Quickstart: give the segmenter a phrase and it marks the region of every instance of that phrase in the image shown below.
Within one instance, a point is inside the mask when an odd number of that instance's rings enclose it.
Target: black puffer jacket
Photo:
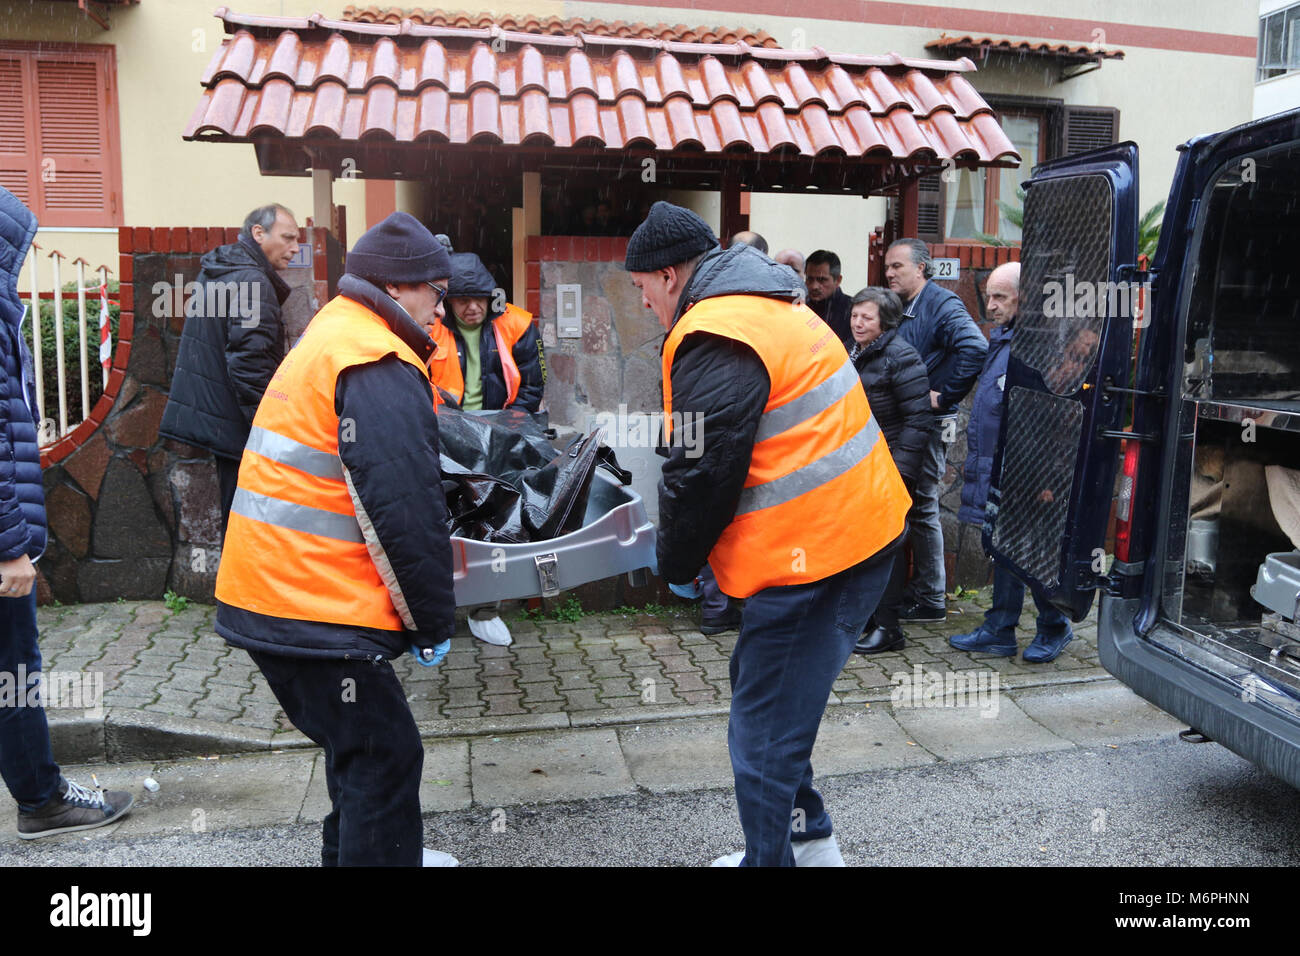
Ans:
[[[504,409],[507,393],[503,370],[492,325],[504,312],[507,305],[504,293],[479,257],[472,253],[456,253],[451,256],[453,270],[449,285],[448,297],[488,297],[488,312],[480,334],[480,361],[483,410]],[[536,324],[529,326],[514,344],[511,352],[521,377],[515,400],[511,406],[537,413],[543,396],[545,379],[542,347]],[[454,335],[462,376],[466,365],[464,340],[449,302],[442,322]]]
[[[169,397],[158,432],[163,436],[201,447],[228,458],[241,458],[262,395],[284,355],[281,307],[292,290],[275,272],[254,240],[241,235],[238,241],[213,250],[203,256],[197,281],[203,290],[203,309],[213,302],[215,315],[192,314],[186,317]]]
[[[852,298],[837,287],[829,298],[818,302],[808,299],[805,303],[830,326],[847,348],[852,344],[851,324]]]
[[[913,489],[920,472],[923,451],[927,447],[934,424],[930,406],[929,385],[925,366],[916,350],[899,337],[895,328],[884,332],[860,352],[850,351],[866,392],[872,413],[884,434],[895,464],[909,489]]]

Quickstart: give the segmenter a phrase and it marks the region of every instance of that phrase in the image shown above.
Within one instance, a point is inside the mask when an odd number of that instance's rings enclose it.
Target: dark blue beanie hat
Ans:
[[[393,213],[363,234],[347,255],[345,272],[378,283],[417,283],[449,278],[451,274],[451,263],[448,251],[425,226],[408,213],[399,211]]]
[[[650,272],[688,261],[718,246],[718,240],[709,225],[693,211],[661,200],[653,204],[645,221],[637,227],[628,243],[624,267],[628,272]]]

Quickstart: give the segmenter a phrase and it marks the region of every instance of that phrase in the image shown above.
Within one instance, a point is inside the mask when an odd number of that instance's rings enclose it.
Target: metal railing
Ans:
[[[112,357],[112,335],[110,306],[119,296],[109,296],[107,289],[109,268],[102,264],[91,272],[99,272],[100,282],[92,286],[86,285],[86,271],[89,264],[83,257],[73,260],[76,270],[75,294],[77,299],[77,359],[79,371],[81,416],[70,422],[63,300],[74,292],[63,289],[61,270],[66,255],[56,249],[48,253],[51,264],[50,290],[42,290],[39,263],[41,247],[33,242],[29,253],[30,287],[28,294],[19,294],[29,302],[30,332],[28,342],[33,356],[36,398],[39,419],[37,440],[41,446],[49,445],[63,437],[89,417],[92,406],[90,382],[90,348],[87,324],[87,292],[96,293],[99,299],[96,317],[96,360],[101,368],[101,392],[107,385]],[[52,301],[57,405],[57,422],[47,415],[45,390],[46,371],[40,304]]]

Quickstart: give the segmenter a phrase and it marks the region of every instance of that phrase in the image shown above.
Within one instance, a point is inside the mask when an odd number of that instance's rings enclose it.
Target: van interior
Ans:
[[[1292,144],[1229,164],[1202,199],[1204,213],[1193,243],[1184,347],[1178,447],[1163,587],[1162,620],[1180,634],[1261,687],[1300,703],[1300,145]]]

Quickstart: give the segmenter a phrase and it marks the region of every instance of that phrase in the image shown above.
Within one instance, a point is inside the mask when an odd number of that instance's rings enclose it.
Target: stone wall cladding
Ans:
[[[41,461],[51,534],[47,551],[38,563],[39,600],[43,603],[159,598],[168,589],[200,601],[212,601],[221,540],[219,498],[214,461],[207,451],[158,437],[158,428],[166,401],[184,322],[183,313],[154,315],[155,283],[189,282],[198,275],[200,256],[216,246],[236,241],[238,228],[123,227],[119,230],[120,330],[107,387],[86,421],[42,451]],[[289,269],[284,275],[295,289],[285,305],[286,347],[293,342],[315,310],[324,275]],[[317,229],[311,238],[320,244],[324,232]]]

